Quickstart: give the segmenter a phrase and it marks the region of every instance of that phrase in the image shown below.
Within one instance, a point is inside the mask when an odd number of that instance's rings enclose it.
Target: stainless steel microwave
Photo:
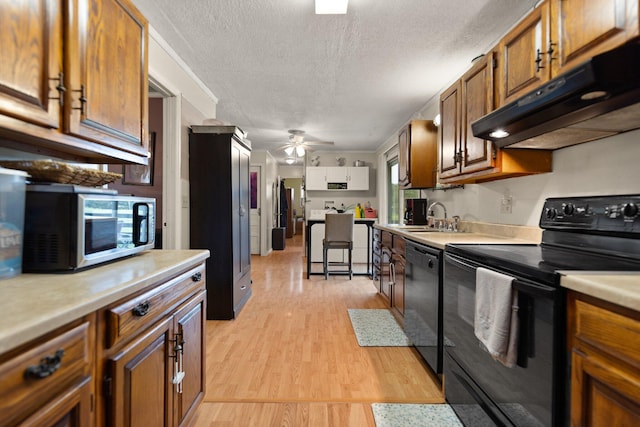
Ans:
[[[120,195],[114,190],[59,184],[36,184],[27,186],[25,205],[25,218],[22,272],[71,271],[95,265],[131,255],[153,248],[155,243],[155,199],[140,197]]]

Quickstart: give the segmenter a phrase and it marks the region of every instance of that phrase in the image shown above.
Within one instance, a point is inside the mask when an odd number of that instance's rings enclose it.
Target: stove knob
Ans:
[[[557,214],[557,210],[554,208],[546,208],[545,211],[545,215],[547,219],[551,220],[555,218]]]
[[[625,217],[635,217],[638,213],[638,207],[636,204],[632,203],[628,203],[623,206],[622,211],[622,212]]]
[[[569,216],[573,215],[575,207],[573,204],[569,203],[565,204],[563,204],[563,213],[567,216]]]

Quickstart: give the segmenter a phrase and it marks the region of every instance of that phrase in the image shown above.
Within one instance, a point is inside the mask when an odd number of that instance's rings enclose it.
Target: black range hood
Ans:
[[[602,138],[640,128],[640,43],[630,43],[596,56],[571,70],[554,78],[539,88],[473,122],[471,126],[474,136],[492,141],[499,147],[539,149],[556,149]]]

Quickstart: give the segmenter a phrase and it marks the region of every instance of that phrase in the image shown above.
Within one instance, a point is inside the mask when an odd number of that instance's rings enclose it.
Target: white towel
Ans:
[[[517,362],[518,311],[517,300],[517,293],[512,287],[513,277],[480,267],[476,271],[476,286],[474,330],[476,336],[492,357],[507,367],[515,367]]]

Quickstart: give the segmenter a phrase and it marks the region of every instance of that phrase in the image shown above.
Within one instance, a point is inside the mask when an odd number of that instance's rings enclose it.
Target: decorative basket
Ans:
[[[30,174],[30,182],[48,182],[70,184],[89,186],[101,186],[113,182],[123,176],[121,174],[74,166],[70,165],[66,163],[48,160],[13,161],[3,160],[0,165],[7,168],[22,170]]]
[[[371,209],[366,209],[364,210],[365,218],[377,218],[377,210]]]

